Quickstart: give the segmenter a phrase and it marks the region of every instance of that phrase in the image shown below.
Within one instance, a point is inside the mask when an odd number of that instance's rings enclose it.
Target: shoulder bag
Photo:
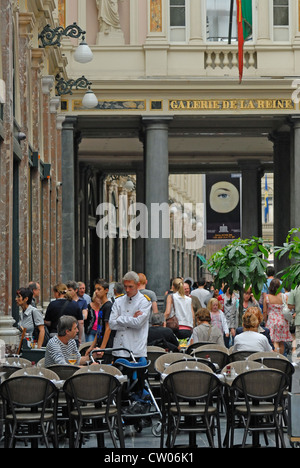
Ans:
[[[40,331],[38,326],[35,325],[34,316],[34,308],[32,311],[32,319],[34,327],[33,334],[32,333],[33,339],[33,340],[38,342],[39,336]],[[46,347],[47,344],[50,338],[50,334],[47,326],[44,325],[45,332],[44,341],[42,345],[42,347]]]
[[[282,310],[283,315],[286,321],[291,325],[293,321],[293,314],[291,310],[290,310],[286,301],[286,297],[285,294],[282,294],[283,307]]]
[[[178,330],[179,328],[179,323],[175,313],[175,309],[173,296],[171,293],[172,305],[173,311],[173,315],[169,317],[166,321],[166,327],[171,329],[174,331]]]

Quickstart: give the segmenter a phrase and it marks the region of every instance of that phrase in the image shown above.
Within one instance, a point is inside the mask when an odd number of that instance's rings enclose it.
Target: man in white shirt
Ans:
[[[151,300],[139,292],[139,278],[136,272],[128,272],[123,279],[123,283],[126,294],[117,297],[113,305],[109,322],[110,329],[116,331],[113,348],[125,348],[130,350],[136,359],[147,356],[147,343],[149,323],[149,317],[152,305]],[[124,351],[116,351],[112,353],[116,356],[129,359],[129,355]]]
[[[203,279],[198,280],[198,288],[194,290],[191,292],[191,296],[196,296],[199,300],[202,308],[206,308],[209,300],[212,298],[212,294],[207,290],[205,288],[206,283],[205,279],[201,278]]]

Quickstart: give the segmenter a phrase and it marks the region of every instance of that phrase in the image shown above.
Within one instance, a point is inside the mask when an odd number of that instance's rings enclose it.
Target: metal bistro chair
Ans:
[[[98,446],[103,443],[103,434],[107,432],[110,434],[114,447],[118,448],[117,441],[114,432],[116,429],[121,448],[125,447],[121,416],[121,385],[118,379],[113,375],[103,372],[88,372],[88,368],[85,372],[76,373],[65,382],[63,389],[67,397],[68,407],[68,413],[70,420],[70,447],[80,448],[82,441],[82,436],[90,434],[97,434]]]
[[[244,360],[249,357],[257,351],[251,350],[246,350],[244,351],[233,351],[229,353],[229,362],[239,361]]]
[[[86,342],[82,344],[79,347],[79,351],[81,355],[81,356],[85,356],[86,351],[90,348],[93,343],[94,342]]]
[[[60,436],[64,435],[66,431],[65,425],[69,426],[69,419],[67,409],[67,403],[65,393],[60,389],[58,396],[58,405],[57,420],[59,424],[59,430]],[[61,381],[65,381],[69,378],[74,375],[74,373],[80,369],[80,367],[76,365],[66,364],[65,365],[61,364],[55,364],[48,367],[48,369],[56,373]]]
[[[57,397],[57,390],[54,384],[48,378],[37,376],[24,376],[12,376],[3,382],[0,387],[0,394],[2,398],[4,406],[5,436],[5,447],[12,448],[17,440],[38,439],[43,438],[47,449],[49,447],[49,443],[48,439],[52,425],[53,445],[56,449],[58,445],[57,438],[56,419]]]
[[[210,359],[213,364],[217,367],[219,371],[227,364],[229,359],[228,351],[225,347],[225,349],[215,348],[213,345],[209,347],[205,345],[199,348],[197,348],[193,351],[192,356],[196,358],[209,359]]]
[[[209,345],[212,346],[213,344],[214,343],[206,342],[196,342],[198,343],[194,343],[188,346],[185,352],[187,354],[192,354],[194,350],[200,347],[205,345]]]
[[[76,365],[71,365],[65,364],[66,365],[53,364],[55,365],[48,366],[48,368],[57,374],[61,380],[66,380],[73,375],[76,371],[80,369],[80,367]]]
[[[147,349],[147,359],[150,363],[149,367],[148,368],[147,377],[148,383],[150,386],[156,398],[160,399],[160,376],[159,372],[155,369],[155,363],[157,359],[161,356],[166,355],[167,353],[163,348],[155,346],[148,346]]]
[[[295,367],[285,356],[279,355],[273,352],[274,353],[256,353],[249,358],[255,362],[260,362],[268,368],[276,369],[282,371],[286,375],[287,379],[287,385],[282,395],[283,399],[284,412],[283,413],[284,420],[286,427],[288,424],[288,396],[289,392],[292,392],[292,385],[293,375],[295,372]]]
[[[169,365],[173,363],[178,361],[182,361],[193,360],[193,357],[187,355],[183,353],[167,353],[162,355],[157,358],[154,364],[154,367],[157,373],[160,375],[165,372],[165,371]]]
[[[196,446],[196,433],[205,431],[207,435],[209,444],[213,448],[215,447],[213,434],[216,427],[218,439],[218,446],[221,447],[221,437],[218,405],[213,405],[212,400],[215,395],[219,393],[221,384],[219,379],[215,376],[211,369],[204,364],[193,361],[182,361],[169,367],[162,383],[163,407],[163,428],[166,424],[167,430],[167,439],[166,444],[169,448],[173,448],[179,431],[184,431],[189,433],[189,446]],[[162,431],[161,438],[161,448],[163,448],[164,438],[164,431]]]
[[[233,425],[238,428],[241,425],[240,421],[241,415],[236,419],[235,411],[235,407],[238,405],[244,404],[244,399],[242,398],[230,399],[230,388],[237,375],[252,370],[259,369],[262,367],[260,363],[253,361],[242,360],[244,361],[236,361],[229,363],[222,369],[221,373],[223,377],[225,385],[223,388],[223,397],[226,414],[226,433],[224,439],[223,444],[227,449],[229,446],[229,438],[231,429]],[[230,368],[230,372],[235,374],[229,377],[226,375],[229,367]],[[231,408],[231,402],[234,405]],[[231,443],[233,446],[233,437]]]
[[[234,407],[234,400],[231,404],[237,416],[241,416],[241,420],[244,425],[244,433],[242,443],[242,448],[244,448],[246,443],[247,437],[249,431],[253,433],[253,441],[257,438],[259,432],[274,431],[276,436],[276,446],[279,446],[278,434],[282,445],[285,449],[285,445],[280,416],[283,414],[282,395],[287,383],[286,377],[284,373],[275,369],[261,369],[251,370],[238,375],[232,384],[231,396],[235,400],[240,395],[245,399],[244,404],[238,405]],[[231,438],[233,446],[234,434],[234,423],[231,429],[232,431]],[[252,444],[255,446],[257,441]]]

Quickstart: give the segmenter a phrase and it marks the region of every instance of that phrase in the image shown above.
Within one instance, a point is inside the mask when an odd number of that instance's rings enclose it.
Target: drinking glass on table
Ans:
[[[70,354],[68,358],[68,360],[69,364],[74,365],[76,364],[78,358],[77,354]]]

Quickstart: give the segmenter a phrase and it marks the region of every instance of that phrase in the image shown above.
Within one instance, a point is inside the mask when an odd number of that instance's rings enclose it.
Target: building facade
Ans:
[[[11,320],[15,288],[33,279],[42,282],[43,302],[50,301],[52,284],[58,280],[79,279],[90,285],[96,276],[103,276],[112,281],[119,279],[127,267],[143,271],[149,280],[148,286],[162,296],[172,275],[196,276],[204,258],[217,249],[221,242],[206,242],[205,205],[205,174],[232,174],[240,176],[241,236],[261,235],[264,222],[262,212],[265,174],[272,174],[272,209],[274,220],[273,238],[276,245],[282,244],[289,229],[300,225],[297,207],[300,172],[299,80],[300,72],[300,6],[298,0],[252,0],[252,33],[244,45],[244,79],[239,83],[236,12],[234,7],[230,29],[230,2],[219,0],[59,0],[17,1],[1,0],[1,52],[0,69],[1,97],[0,154],[1,159],[0,216],[3,251],[0,268],[1,281],[0,316],[4,329]],[[80,39],[63,37],[60,46],[41,47],[39,35],[48,22],[52,28],[71,25],[75,22],[86,32],[85,37],[93,53],[93,61],[83,64],[75,61],[75,52]],[[86,76],[98,102],[95,108],[88,109],[82,104],[86,89],[72,87],[72,94],[60,94],[57,89],[58,75],[66,81]],[[174,236],[174,219],[178,211],[201,231],[200,242],[187,248],[184,237]],[[123,202],[127,208],[137,202],[147,208],[137,228],[139,236],[129,236],[128,223],[125,230],[120,206]],[[170,235],[152,232],[151,208],[164,204],[170,207]],[[108,228],[103,222],[105,202],[110,208]],[[182,208],[187,202],[192,204],[192,211],[186,214]],[[125,186],[129,178],[135,187],[129,191]],[[193,209],[200,204],[200,214]]]

